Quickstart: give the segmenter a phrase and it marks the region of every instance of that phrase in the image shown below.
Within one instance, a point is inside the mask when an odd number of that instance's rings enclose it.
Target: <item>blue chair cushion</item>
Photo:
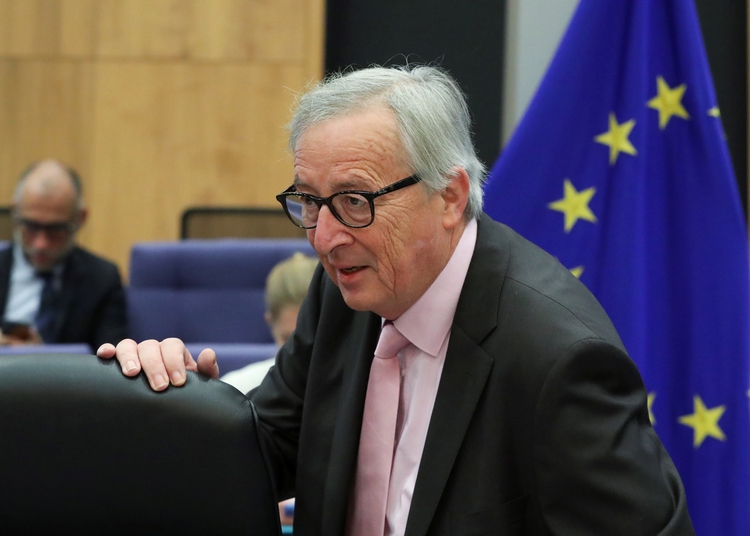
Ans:
[[[299,251],[314,256],[314,251],[306,240],[296,239],[188,240],[177,242],[142,243],[134,245],[131,253],[129,286],[127,290],[130,327],[133,338],[137,340],[177,337],[187,342],[256,343],[273,343],[272,337],[263,318],[265,280],[271,269],[279,262]]]

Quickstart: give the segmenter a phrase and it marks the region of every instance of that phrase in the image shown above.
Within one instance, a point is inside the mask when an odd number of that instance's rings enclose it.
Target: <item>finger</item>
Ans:
[[[117,359],[121,367],[123,373],[127,376],[135,376],[140,372],[141,368],[137,344],[131,339],[124,339],[116,346],[114,355]],[[108,345],[104,344],[100,350],[104,349],[106,354],[109,350]]]
[[[197,367],[190,353],[181,339],[173,338],[169,338],[160,343],[162,359],[170,380],[173,385],[180,386],[184,384],[186,380],[186,370],[196,370]]]
[[[96,352],[96,356],[107,359],[114,357],[116,353],[116,349],[114,345],[110,343],[103,343]]]
[[[196,361],[192,356],[192,355],[189,351],[186,346],[184,346],[183,353],[183,362],[187,371],[188,370],[195,372],[199,371]]]
[[[149,340],[141,342],[137,346],[137,352],[142,368],[145,373],[151,387],[154,391],[161,391],[167,388],[169,384],[169,378],[162,354],[161,344],[155,340]],[[118,346],[118,357],[119,355],[119,344]]]
[[[197,366],[199,372],[214,379],[218,379],[219,375],[219,369],[215,353],[212,349],[209,348],[202,350],[198,357]]]

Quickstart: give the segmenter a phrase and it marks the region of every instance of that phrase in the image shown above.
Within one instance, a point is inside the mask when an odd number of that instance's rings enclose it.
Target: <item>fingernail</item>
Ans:
[[[98,354],[100,351],[101,353],[102,347],[103,349],[104,344],[102,345],[97,349],[96,353]]]
[[[182,374],[178,371],[174,371],[172,374],[172,383],[175,385],[182,385],[183,382],[184,384],[184,378]]]
[[[137,366],[135,362],[131,360],[126,363],[126,372],[128,372],[129,373],[134,371],[137,370]]]
[[[153,380],[155,389],[161,389],[167,386],[169,384],[168,383],[165,378],[164,375],[158,374],[156,375],[155,375]]]

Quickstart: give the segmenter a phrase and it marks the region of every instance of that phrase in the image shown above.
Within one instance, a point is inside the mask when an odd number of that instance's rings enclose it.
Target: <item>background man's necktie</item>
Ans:
[[[35,324],[38,332],[42,339],[46,343],[54,343],[54,327],[57,316],[59,312],[59,293],[55,287],[55,278],[53,272],[45,272],[39,274],[44,280],[39,309],[35,318]]]
[[[348,535],[353,536],[382,536],[384,532],[388,490],[394,452],[394,444],[400,392],[400,370],[397,353],[410,342],[389,322],[382,329],[371,368],[366,396],[360,440],[354,491],[353,511],[350,515]]]

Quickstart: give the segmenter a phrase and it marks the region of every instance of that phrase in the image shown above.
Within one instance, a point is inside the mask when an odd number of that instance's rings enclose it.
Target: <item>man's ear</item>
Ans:
[[[75,222],[78,229],[79,229],[83,226],[87,219],[88,215],[88,213],[87,208],[83,207],[79,210],[79,211],[76,222]]]
[[[468,202],[470,183],[468,174],[464,168],[456,166],[450,170],[452,174],[449,184],[440,192],[444,202],[443,223],[444,229],[452,229],[462,221]]]

